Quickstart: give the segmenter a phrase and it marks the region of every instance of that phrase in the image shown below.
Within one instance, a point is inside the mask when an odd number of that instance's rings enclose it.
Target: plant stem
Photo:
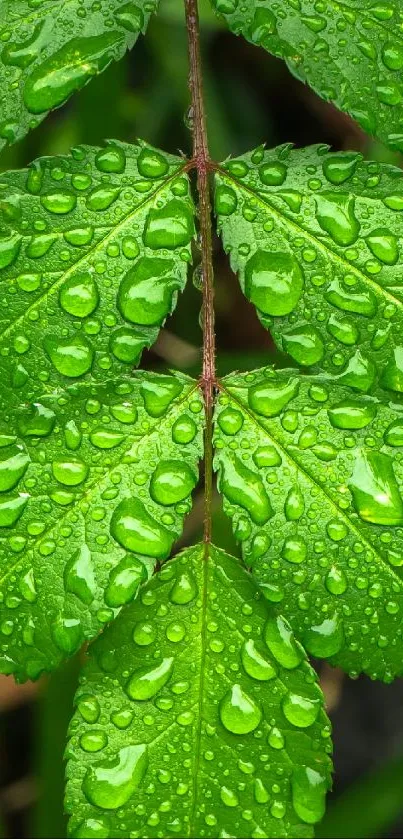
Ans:
[[[203,365],[201,383],[204,395],[206,424],[205,435],[205,490],[204,539],[206,543],[211,542],[213,478],[213,451],[212,440],[215,379],[214,286],[212,250],[211,208],[209,182],[209,154],[204,103],[199,31],[198,0],[185,0],[185,11],[188,40],[189,64],[189,83],[191,96],[193,147],[193,158],[197,173],[197,186],[199,197],[199,215],[201,250],[201,263],[203,283]]]

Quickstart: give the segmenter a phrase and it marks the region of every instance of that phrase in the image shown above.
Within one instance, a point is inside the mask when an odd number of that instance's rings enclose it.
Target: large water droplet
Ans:
[[[165,157],[160,152],[148,147],[144,147],[141,151],[137,161],[138,169],[141,176],[145,178],[160,178],[167,174],[169,169],[169,165]]]
[[[155,257],[142,257],[124,277],[119,288],[117,300],[119,308],[124,318],[132,323],[149,326],[161,324],[172,308],[173,293],[180,287],[180,280],[174,276],[174,264],[172,260]]]
[[[333,427],[345,430],[352,430],[361,429],[367,426],[376,417],[376,404],[368,402],[349,400],[345,400],[327,411],[329,419]]]
[[[353,497],[354,506],[361,518],[365,521],[381,525],[403,525],[403,503],[395,476],[392,459],[387,455],[380,452],[363,450],[356,456],[353,474],[348,485]]]
[[[86,373],[91,369],[94,356],[94,352],[92,346],[84,336],[77,335],[73,338],[59,338],[48,336],[44,339],[45,350],[57,371],[63,375],[70,378],[80,377]]]
[[[125,549],[148,556],[161,559],[169,555],[176,534],[169,531],[149,514],[144,505],[138,498],[125,498],[117,507],[112,516],[111,523],[111,534]]]
[[[13,234],[6,237],[0,235],[0,271],[13,263],[17,257],[20,249],[22,238],[19,234]]]
[[[68,618],[60,614],[51,626],[51,633],[56,646],[64,653],[71,655],[79,648],[83,640],[83,635],[80,621],[75,618]]]
[[[186,605],[194,599],[198,592],[197,582],[193,574],[189,571],[185,571],[178,576],[174,583],[170,592],[170,599],[174,604],[181,605]]]
[[[304,512],[305,506],[304,497],[299,487],[297,486],[291,488],[287,496],[284,507],[285,514],[288,521],[296,521],[300,519]]]
[[[354,173],[357,163],[361,159],[361,155],[354,152],[350,153],[347,152],[339,155],[335,154],[329,155],[324,161],[322,166],[324,174],[328,181],[335,185],[340,185],[350,178]]]
[[[157,376],[148,375],[147,379],[142,382],[140,387],[140,391],[147,413],[154,418],[159,418],[165,413],[172,403],[182,392],[183,388],[183,384],[175,378],[161,375]]]
[[[130,602],[136,594],[140,585],[147,577],[145,566],[139,560],[134,557],[127,556],[111,571],[105,594],[105,603],[112,608],[116,608]]]
[[[323,192],[315,197],[316,205],[316,218],[322,230],[329,234],[336,244],[345,247],[353,244],[356,240],[360,230],[360,226],[354,212],[355,206],[355,199],[351,195],[340,193]]]
[[[311,655],[320,658],[327,658],[336,654],[341,648],[344,642],[344,635],[342,627],[336,614],[330,618],[326,618],[319,624],[310,626],[304,633],[303,638],[303,644]]]
[[[231,503],[237,504],[246,509],[256,524],[265,524],[273,514],[273,510],[263,482],[260,476],[249,469],[235,454],[231,459],[227,458],[223,461],[220,479],[220,489]]]
[[[389,425],[385,432],[384,437],[386,443],[395,447],[403,446],[403,419],[397,419]]]
[[[287,669],[293,669],[297,667],[303,659],[303,653],[302,649],[295,640],[291,629],[287,621],[280,616],[276,616],[268,619],[265,625],[264,632],[264,639],[270,651],[281,666]]]
[[[142,780],[148,765],[147,746],[143,744],[125,746],[127,747],[120,749],[115,758],[93,764],[87,771],[82,784],[84,794],[89,802],[95,806],[103,809],[112,810],[117,809],[127,803]]]
[[[306,728],[312,725],[317,718],[320,708],[320,698],[314,699],[294,693],[290,692],[282,699],[282,710],[287,720],[293,725],[298,728]]]
[[[25,105],[30,112],[36,114],[41,114],[58,106],[75,91],[81,88],[91,77],[100,72],[110,63],[114,50],[122,40],[122,35],[117,32],[111,32],[100,35],[73,39],[39,65],[28,78],[25,83],[23,93]]]
[[[338,596],[342,594],[346,591],[347,587],[347,581],[346,576],[343,570],[334,565],[333,565],[326,576],[325,580],[325,584],[328,591],[332,594]]]
[[[296,307],[303,290],[304,280],[301,268],[297,261],[291,254],[270,252],[262,250],[257,250],[247,263],[245,269],[245,294],[263,314],[278,316],[288,314]]]
[[[67,563],[64,572],[64,582],[66,591],[73,593],[86,605],[90,605],[94,598],[96,590],[96,585],[92,560],[90,550],[86,545],[82,545],[72,556]]]
[[[243,666],[247,674],[258,681],[265,681],[273,679],[276,675],[276,672],[273,666],[262,654],[258,649],[253,639],[249,639],[243,643],[241,650],[241,658]]]
[[[67,461],[63,460],[52,462],[52,471],[55,478],[61,484],[68,486],[77,486],[87,479],[89,470],[87,464],[80,460],[76,459]]]
[[[344,311],[360,314],[367,317],[371,317],[377,312],[377,300],[375,294],[369,289],[358,289],[354,286],[354,290],[342,286],[340,282],[336,279],[331,282],[325,294],[325,298],[333,305]]]
[[[397,262],[399,255],[398,242],[395,236],[386,228],[380,228],[371,232],[366,238],[366,242],[372,254],[385,264],[389,265],[393,265]]]
[[[132,700],[145,701],[154,697],[167,683],[173,673],[174,657],[167,657],[153,667],[147,666],[137,669],[131,676],[126,686],[126,691],[128,695]]]
[[[283,342],[284,348],[298,363],[305,366],[310,366],[316,364],[323,358],[324,352],[324,345],[319,332],[315,327],[309,326],[299,326],[289,331],[283,335]]]
[[[53,410],[39,403],[35,403],[24,408],[18,418],[18,427],[20,434],[24,437],[47,437],[52,431],[56,421],[56,416]]]
[[[261,711],[256,703],[242,688],[239,684],[234,684],[226,693],[220,703],[219,708],[220,718],[225,728],[234,734],[240,735],[249,733],[255,730],[261,721],[262,715]]]
[[[68,191],[59,190],[59,191],[46,194],[41,196],[41,202],[44,208],[53,214],[62,215],[68,214],[75,208],[77,201],[75,194]]]
[[[13,527],[22,515],[29,499],[29,495],[26,493],[22,493],[15,497],[7,498],[0,500],[0,528],[5,527]]]
[[[185,461],[173,460],[161,460],[152,476],[150,484],[150,493],[153,500],[165,506],[175,504],[185,499],[193,490],[197,482],[197,476]]]
[[[403,392],[403,347],[394,347],[392,359],[390,358],[381,376],[381,385],[389,390],[401,393]]]
[[[60,303],[63,309],[68,313],[76,317],[84,318],[93,312],[96,308],[99,302],[99,294],[97,286],[92,276],[89,272],[82,272],[71,277],[65,281],[60,290]]]
[[[14,444],[0,449],[0,492],[5,492],[14,488],[19,482],[27,470],[30,458],[26,450],[20,444]]]
[[[108,143],[105,149],[102,149],[96,154],[95,161],[97,167],[101,172],[110,173],[115,173],[119,174],[124,172],[126,167],[126,156],[122,147],[112,143]]]
[[[275,380],[257,384],[249,388],[248,393],[248,402],[251,409],[262,416],[269,417],[277,416],[286,405],[297,395],[299,386],[297,379],[293,378],[284,383]]]
[[[298,766],[293,769],[291,784],[293,807],[298,817],[304,822],[308,824],[313,824],[319,821],[323,817],[325,810],[325,798],[327,787],[326,777],[319,771],[310,767],[304,766]]]
[[[156,207],[150,210],[147,217],[143,237],[145,245],[153,249],[162,249],[160,248],[174,249],[185,246],[189,243],[194,233],[194,223],[192,214],[189,206],[179,199],[173,199],[160,208]]]

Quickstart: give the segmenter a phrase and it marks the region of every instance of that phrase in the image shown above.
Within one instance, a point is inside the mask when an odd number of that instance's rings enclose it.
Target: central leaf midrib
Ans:
[[[278,217],[284,224],[288,225],[299,234],[304,236],[311,242],[314,247],[317,247],[324,251],[328,258],[337,262],[342,266],[342,270],[356,275],[360,281],[369,286],[375,293],[381,297],[383,296],[396,306],[403,312],[403,302],[397,298],[369,277],[364,274],[361,270],[346,260],[339,254],[333,250],[295,221],[275,207],[265,198],[259,193],[239,181],[225,170],[218,166],[216,170],[222,178],[226,179],[232,183],[240,192],[244,192],[251,196],[274,215]],[[274,191],[273,195],[277,195]],[[305,193],[303,197],[307,197]]]
[[[19,323],[24,321],[31,311],[35,309],[51,296],[67,278],[77,270],[86,260],[90,259],[113,237],[139,212],[143,210],[149,202],[154,201],[158,194],[166,188],[172,180],[180,176],[187,171],[186,163],[178,168],[155,189],[151,194],[133,209],[114,227],[108,228],[109,232],[98,241],[95,247],[89,250],[55,280],[55,282],[48,288],[20,315],[13,321],[9,325],[0,335],[0,343]]]
[[[156,419],[155,423],[150,431],[139,437],[132,438],[130,444],[122,452],[121,458],[105,470],[101,476],[96,476],[95,480],[89,485],[77,503],[69,506],[61,516],[52,522],[51,527],[43,532],[29,546],[29,551],[35,551],[37,544],[42,541],[45,536],[49,536],[55,528],[60,526],[72,510],[77,510],[81,512],[80,508],[83,504],[88,502],[89,498],[107,476],[115,469],[122,464],[124,458],[130,450],[132,446],[136,441],[140,443],[153,434],[158,429],[158,420]],[[159,420],[161,427],[174,411],[186,401],[198,387],[197,382],[194,385],[190,386],[188,391],[168,409],[167,414]],[[17,569],[20,564],[26,560],[26,552],[23,552],[14,564],[0,579],[0,585]]]
[[[393,580],[397,580],[401,590],[402,582],[396,571],[387,562],[376,550],[374,546],[369,542],[366,536],[363,536],[357,527],[350,519],[346,513],[338,507],[336,503],[322,485],[317,482],[309,470],[299,464],[292,456],[282,443],[277,440],[259,420],[253,412],[226,387],[221,380],[218,384],[221,390],[239,407],[247,414],[248,418],[266,434],[268,439],[272,441],[279,448],[283,454],[305,478],[313,484],[326,499],[335,511],[338,517],[344,521],[349,530],[353,531],[359,541],[361,541],[381,563],[384,568],[390,575]],[[239,387],[247,388],[246,386],[240,385]]]

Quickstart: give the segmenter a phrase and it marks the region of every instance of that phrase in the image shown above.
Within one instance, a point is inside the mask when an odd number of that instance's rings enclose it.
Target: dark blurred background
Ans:
[[[105,137],[131,141],[138,136],[170,152],[190,153],[191,139],[188,125],[187,50],[181,0],[161,0],[160,14],[152,20],[147,34],[119,64],[114,64],[18,145],[6,150],[1,160],[1,169],[22,168],[37,156],[69,152],[70,147],[81,143],[100,144]],[[265,142],[268,147],[290,141],[299,146],[325,141],[335,149],[358,149],[367,156],[400,165],[400,159],[369,139],[354,123],[293,78],[283,63],[227,32],[208,7],[208,0],[202,0],[201,13],[205,87],[211,154],[217,160],[236,155]],[[319,675],[334,729],[335,761],[334,792],[329,796],[327,816],[317,830],[318,837],[403,837],[403,683],[398,681],[389,687],[363,678],[351,682],[339,671],[317,661]],[[77,657],[48,680],[16,687],[10,677],[0,677],[0,836],[37,838],[66,836],[66,826],[63,814],[63,750],[80,665]],[[251,369],[273,362],[282,363],[252,307],[244,300],[217,239],[215,243],[217,340],[219,373]],[[198,325],[201,299],[196,280],[190,283],[152,351],[146,354],[143,365],[157,369],[176,367],[195,374],[199,370],[201,333]],[[214,518],[215,542],[234,553],[238,551],[216,497]],[[198,538],[201,532],[203,501],[201,493],[188,520],[180,548]]]

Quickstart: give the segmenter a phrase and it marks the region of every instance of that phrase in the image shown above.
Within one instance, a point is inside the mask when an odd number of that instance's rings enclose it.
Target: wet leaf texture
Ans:
[[[72,95],[105,69],[112,61],[121,59],[127,49],[133,46],[141,32],[145,32],[150,16],[157,9],[158,0],[139,0],[123,3],[118,0],[69,0],[0,0],[0,149],[8,143],[14,143],[42,121],[49,111],[60,106]]]
[[[403,151],[403,91],[401,83],[401,71],[403,67],[403,36],[402,32],[403,8],[401,0],[368,0],[348,5],[337,2],[314,2],[310,0],[288,0],[282,4],[271,0],[212,0],[213,8],[224,18],[234,33],[241,34],[251,42],[284,59],[292,73],[311,87],[324,99],[330,101],[357,120],[365,132],[377,136],[394,150]]]
[[[193,206],[182,161],[144,144],[129,145],[113,141],[99,149],[84,147],[73,150],[71,156],[39,159],[27,170],[6,173],[0,177],[0,374],[2,383],[1,408],[31,400],[37,394],[75,380],[98,381],[128,371],[138,363],[143,349],[154,342],[162,325],[176,303],[178,293],[184,287],[191,258],[190,243],[194,233]]]
[[[140,373],[105,385],[77,384],[53,394],[42,395],[36,402],[11,412],[6,430],[0,435],[0,532],[2,672],[13,673],[18,679],[37,678],[43,670],[51,670],[118,614],[120,607],[134,598],[141,582],[152,572],[156,563],[166,558],[182,530],[183,520],[191,505],[191,494],[198,480],[198,462],[202,454],[202,403],[194,382],[186,377]]]
[[[358,153],[330,153],[325,145],[295,151],[287,144],[269,152],[259,148],[241,158],[227,161],[216,177],[216,210],[225,247],[247,297],[256,306],[260,320],[270,330],[278,345],[300,366],[325,370],[336,376],[339,382],[365,394],[378,384],[393,398],[403,390],[403,286],[401,281],[403,221],[403,183],[401,170],[391,166],[364,161]]]
[[[67,809],[71,813],[70,836],[156,837],[168,835],[216,837],[224,830],[234,836],[265,837],[269,836],[310,837],[323,812],[324,795],[329,783],[329,724],[323,709],[323,698],[305,654],[284,619],[278,617],[237,561],[212,546],[198,546],[186,550],[143,586],[137,603],[125,611],[91,648],[76,699],[77,709],[70,728]]]
[[[273,608],[287,618],[307,651],[315,657],[328,659],[354,676],[363,671],[372,677],[389,681],[402,672],[402,657],[403,473],[402,469],[403,415],[387,398],[364,397],[323,376],[301,376],[294,369],[277,372],[269,369],[223,379],[216,415],[216,465],[226,513],[232,518],[235,534],[242,547],[244,560]]]

